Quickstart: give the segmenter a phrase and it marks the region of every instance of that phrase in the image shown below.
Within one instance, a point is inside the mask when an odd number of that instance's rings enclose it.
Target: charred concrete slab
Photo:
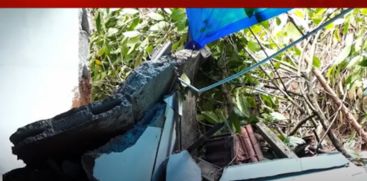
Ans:
[[[84,170],[88,170],[87,173],[92,180],[90,169],[93,166],[94,162],[100,155],[126,149],[137,142],[137,138],[141,136],[148,127],[152,127],[157,128],[163,125],[146,124],[145,117],[150,114],[156,104],[163,100],[163,96],[168,94],[177,87],[176,75],[184,72],[193,80],[203,56],[199,53],[183,50],[185,53],[178,53],[175,57],[165,56],[144,63],[130,74],[126,81],[121,84],[114,95],[103,100],[99,101],[67,111],[52,118],[38,121],[20,128],[9,138],[14,145],[12,149],[15,154],[28,165],[24,168],[20,168],[9,172],[3,176],[4,181],[15,180],[58,180],[83,180],[87,179]],[[195,130],[186,129],[183,135],[187,135],[188,140],[193,140],[196,134]],[[194,111],[191,111],[189,118],[184,117],[182,124],[186,124],[188,119],[194,123]],[[195,102],[191,101],[183,111],[190,109],[195,110]],[[153,135],[159,133],[155,130],[151,130]],[[182,137],[186,146],[186,137]],[[71,165],[67,160],[73,160]],[[82,162],[84,169],[80,170]],[[116,138],[108,142],[108,140],[115,137]],[[124,136],[116,137],[123,134]],[[81,156],[83,159],[81,163]]]
[[[174,83],[175,74],[174,69],[175,62],[169,57],[163,57],[157,62],[148,62],[144,63],[131,74],[118,90],[115,95],[104,100],[100,101],[65,112],[50,119],[41,120],[18,129],[10,138],[11,142],[15,145],[12,149],[14,153],[28,165],[36,164],[49,158],[56,159],[61,159],[81,154],[86,151],[100,146],[105,143],[112,137],[122,133],[133,126],[152,105],[162,99],[163,95],[167,93]]]
[[[162,98],[163,94],[167,92],[174,84],[175,76],[174,72],[175,66],[175,60],[168,56],[164,56],[160,58],[160,62],[152,62],[144,63],[129,76],[126,81],[127,83],[122,84],[116,93],[127,95],[126,96],[132,104],[133,108],[133,114],[136,119],[140,119],[145,111],[159,100]]]
[[[28,165],[32,165],[48,158],[52,158],[56,159],[81,154],[86,150],[92,148],[105,142],[112,136],[117,134],[119,132],[127,129],[134,124],[134,121],[132,113],[132,107],[129,101],[124,97],[116,97],[118,96],[109,98],[108,99],[75,109],[69,111],[50,119],[38,121],[38,122],[30,124],[17,130],[10,138],[14,145],[12,149],[14,153]]]

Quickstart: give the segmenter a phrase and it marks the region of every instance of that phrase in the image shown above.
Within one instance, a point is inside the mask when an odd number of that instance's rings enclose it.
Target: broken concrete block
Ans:
[[[109,147],[101,147],[97,152],[105,154],[112,151],[117,152],[122,149],[126,149],[137,142],[137,138],[141,136],[148,126],[142,126],[144,122],[144,118],[156,103],[162,100],[163,96],[168,94],[176,85],[176,70],[191,71],[186,74],[193,78],[200,60],[200,55],[194,52],[196,56],[186,54],[186,59],[182,55],[178,63],[169,56],[164,56],[155,61],[149,61],[144,63],[130,74],[114,95],[104,100],[95,102],[81,107],[72,109],[53,118],[38,121],[18,129],[10,138],[11,141],[14,145],[12,149],[15,154],[27,164],[26,168],[18,169],[11,171],[7,178],[21,178],[23,173],[24,176],[36,174],[49,174],[54,175],[54,169],[49,166],[44,166],[47,160],[52,160],[58,165],[60,172],[56,173],[68,177],[68,175],[75,175],[78,171],[77,166],[64,161],[72,158],[80,161],[80,157],[86,152],[97,148],[105,144],[111,138],[124,133],[136,124],[134,129],[130,130],[125,136],[114,140],[120,143],[122,139],[125,144],[120,144]],[[94,163],[94,159],[100,156],[95,152],[90,152],[83,157],[83,164],[88,165],[84,167],[86,171],[89,167],[89,172]],[[157,122],[155,123],[150,123],[149,127],[159,128],[163,127]],[[191,130],[190,141],[194,136],[197,130]],[[195,108],[194,100],[190,102],[191,108]],[[151,134],[157,134],[159,133],[151,129]],[[158,147],[150,150],[158,150]],[[191,116],[192,122],[195,117]],[[185,124],[186,117],[182,123]],[[151,165],[156,166],[153,161]],[[154,172],[152,169],[150,173]]]
[[[15,154],[26,163],[32,165],[48,158],[63,158],[69,156],[81,154],[86,150],[92,148],[105,142],[112,136],[123,130],[128,128],[134,124],[134,120],[132,114],[131,104],[126,98],[114,96],[99,102],[68,111],[53,118],[36,122],[19,129],[9,139],[14,143],[13,152]]]
[[[168,92],[171,87],[173,86],[175,74],[174,73],[174,60],[167,56],[161,57],[161,62],[146,62],[141,65],[138,69],[136,69],[132,75],[128,77],[124,84],[119,88],[117,92],[126,95],[131,102],[133,106],[133,111],[135,119],[140,119],[145,111],[150,107],[156,103],[157,101],[162,99],[164,94]]]
[[[175,55],[174,55],[177,60],[177,64],[180,66],[177,66],[177,70],[179,74],[185,73],[190,79],[193,83],[195,78],[200,66],[199,65],[205,61],[201,55],[199,51],[185,50],[187,49],[176,52]],[[187,63],[189,61],[192,63]]]
[[[48,158],[57,159],[61,159],[76,155],[80,155],[86,151],[100,146],[105,143],[112,137],[122,133],[135,124],[147,110],[163,97],[174,83],[174,62],[168,57],[162,57],[160,62],[145,62],[130,75],[115,95],[104,100],[92,103],[88,105],[73,109],[50,119],[40,121],[30,124],[18,129],[10,138],[14,145],[13,152],[15,154],[27,164],[36,164]]]

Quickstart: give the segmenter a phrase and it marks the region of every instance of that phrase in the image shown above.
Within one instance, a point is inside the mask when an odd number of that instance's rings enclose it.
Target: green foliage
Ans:
[[[96,29],[93,33],[90,40],[91,57],[90,58],[90,66],[92,73],[93,84],[92,85],[93,99],[97,100],[112,94],[116,88],[127,76],[132,70],[146,60],[150,58],[155,48],[168,41],[173,42],[173,50],[181,49],[186,40],[187,32],[185,9],[95,9],[93,12],[94,21]]]
[[[184,9],[116,9],[97,9],[93,11],[96,30],[91,36],[91,51],[90,66],[92,70],[93,84],[93,99],[100,99],[112,93],[116,87],[133,69],[151,56],[154,48],[168,40],[172,41],[174,50],[182,49],[187,37],[187,22]],[[197,120],[206,124],[215,124],[225,122],[234,131],[238,131],[241,124],[262,121],[273,124],[286,121],[291,121],[294,114],[293,109],[288,113],[284,111],[284,105],[289,105],[289,98],[274,89],[282,88],[282,79],[278,77],[277,73],[286,77],[291,75],[301,77],[303,71],[305,54],[309,55],[311,51],[306,46],[308,42],[304,42],[292,48],[285,53],[274,58],[272,64],[268,63],[221,87],[202,94],[197,104],[198,112]],[[330,24],[319,34],[314,52],[310,55],[311,61],[307,67],[321,69],[332,87],[337,90],[342,89],[351,92],[361,89],[366,76],[367,58],[366,24],[367,9],[355,9],[351,14]],[[303,35],[298,30],[287,15],[282,15],[251,27],[257,38],[253,36],[249,29],[243,30],[208,45],[214,58],[203,65],[195,81],[195,86],[202,87],[222,79],[241,70],[257,61],[266,57],[265,50],[268,56]],[[309,31],[325,21],[328,17],[332,17],[341,10],[329,9],[292,9],[290,14],[303,32]],[[182,79],[189,83],[192,83],[184,74]],[[251,16],[253,12],[250,8],[246,13]],[[284,141],[293,142],[285,136]],[[324,53],[327,48],[334,51]],[[273,85],[273,89],[268,88]]]
[[[365,57],[367,45],[364,37],[367,30],[365,25],[367,11],[364,9],[356,9],[344,19],[340,19],[327,26],[324,30],[320,32],[320,42],[316,45],[316,49],[312,59],[312,67],[324,70],[329,81],[334,88],[338,82],[342,81],[347,90],[356,85],[360,86],[366,75],[367,58]],[[236,125],[248,122],[262,120],[269,123],[287,120],[289,119],[286,115],[278,113],[280,105],[289,103],[284,102],[277,97],[268,94],[269,89],[264,89],[263,84],[273,85],[268,81],[278,76],[273,71],[278,70],[282,75],[293,74],[297,74],[296,69],[300,66],[297,60],[301,60],[305,50],[299,46],[295,46],[286,52],[287,56],[284,54],[276,57],[273,63],[274,67],[270,64],[266,64],[262,66],[264,71],[257,69],[232,82],[230,85],[226,85],[228,92],[232,98],[233,112],[236,116],[235,118],[231,112],[222,111],[227,121]],[[253,63],[253,58],[259,60],[265,58],[264,49],[269,55],[298,38],[302,35],[285,14],[251,27],[251,29],[256,35],[263,47],[260,46],[256,39],[248,29],[239,32],[209,45],[213,55],[218,61],[212,64],[214,72],[206,72],[211,77],[216,77],[215,80],[219,80],[224,77],[237,72]],[[297,23],[302,32],[309,31],[325,21],[327,17],[332,17],[340,11],[324,9],[294,9],[290,13]],[[216,90],[202,95],[204,97],[199,104],[199,110],[205,113],[212,110],[213,107],[203,105],[215,105],[216,109],[220,107],[225,110],[228,105],[223,97],[224,92],[220,90]],[[341,48],[336,50],[337,54],[333,52],[328,55],[331,59],[320,53],[330,41],[333,47]],[[222,104],[218,104],[218,99],[212,99],[218,96]],[[289,56],[293,57],[296,61],[289,59]],[[206,84],[214,82],[209,80]],[[215,115],[218,111],[211,113]],[[275,82],[280,86],[279,82]],[[256,91],[260,89],[264,91]]]

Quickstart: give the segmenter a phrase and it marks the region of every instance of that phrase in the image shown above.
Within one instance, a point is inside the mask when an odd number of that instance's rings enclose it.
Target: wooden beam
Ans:
[[[259,121],[256,125],[257,128],[264,138],[274,150],[276,153],[285,158],[298,158],[295,153],[291,150],[279,139],[277,135],[272,132],[264,123],[260,122]]]

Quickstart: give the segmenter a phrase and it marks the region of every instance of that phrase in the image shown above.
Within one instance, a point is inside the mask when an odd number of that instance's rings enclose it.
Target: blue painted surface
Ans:
[[[190,39],[188,43],[186,48],[193,49],[199,49],[203,47],[207,44],[227,35],[238,31],[242,29],[247,28],[253,25],[268,19],[290,10],[289,8],[256,8],[252,9],[248,8],[187,8],[186,12],[187,14],[189,25],[189,31]]]

